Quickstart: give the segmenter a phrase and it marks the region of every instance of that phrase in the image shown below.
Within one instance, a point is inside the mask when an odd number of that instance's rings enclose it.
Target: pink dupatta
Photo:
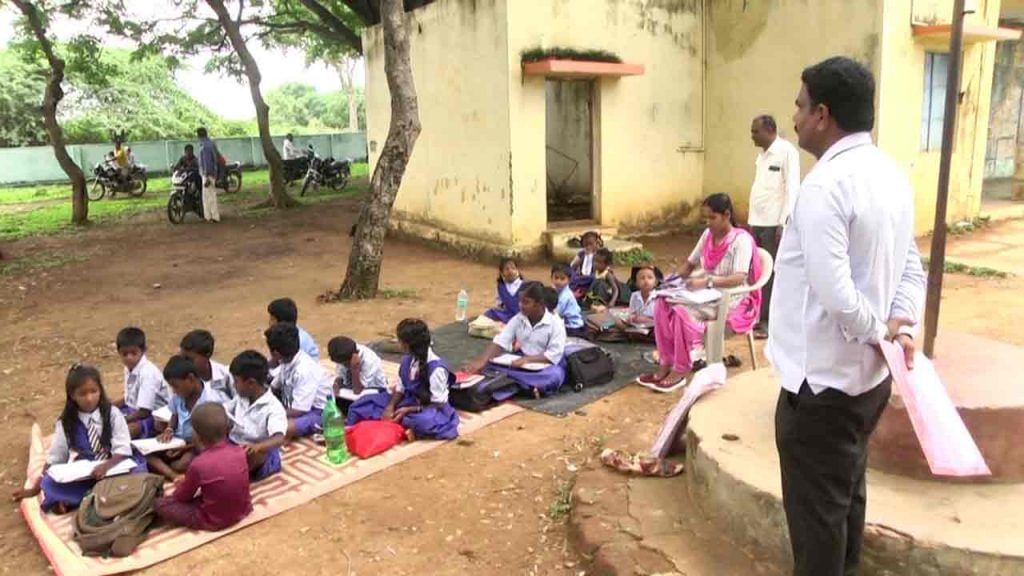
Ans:
[[[728,251],[734,241],[742,235],[748,236],[754,248],[748,274],[748,284],[753,285],[761,277],[762,267],[755,239],[747,231],[734,226],[732,230],[717,246],[709,229],[702,249],[701,262],[703,269],[709,273],[715,269]],[[749,332],[758,321],[761,307],[762,297],[761,290],[757,289],[746,294],[739,303],[732,308],[727,319],[727,326],[736,333],[743,334]]]

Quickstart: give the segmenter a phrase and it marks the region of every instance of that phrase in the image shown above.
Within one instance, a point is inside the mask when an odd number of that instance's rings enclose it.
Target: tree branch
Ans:
[[[350,28],[339,18],[317,0],[299,0],[304,6],[318,18],[323,25],[335,32],[332,36],[339,39],[344,38],[343,42],[349,46],[359,54],[363,53],[361,37]],[[350,1],[346,0],[345,4],[351,8]],[[355,12],[362,17],[361,13]]]

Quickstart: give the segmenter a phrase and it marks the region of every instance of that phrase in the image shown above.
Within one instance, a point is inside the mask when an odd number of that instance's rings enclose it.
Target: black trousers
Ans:
[[[751,229],[758,246],[769,252],[774,260],[776,258],[782,231],[782,226],[768,227],[753,226]],[[762,302],[759,319],[759,323],[762,327],[767,328],[769,321],[769,314],[774,278],[774,274],[762,290]]]
[[[793,551],[795,576],[848,576],[856,574],[859,565],[865,519],[866,497],[865,473],[867,458],[867,443],[890,397],[891,383],[888,379],[868,392],[854,398],[834,389],[826,389],[816,396],[805,381],[797,395],[782,389],[776,407],[776,443],[780,460],[784,506]]]

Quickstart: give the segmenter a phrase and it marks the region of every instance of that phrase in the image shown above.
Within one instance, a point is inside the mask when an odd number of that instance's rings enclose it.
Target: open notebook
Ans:
[[[91,460],[86,460],[77,460],[64,464],[54,464],[48,469],[47,474],[54,480],[60,483],[68,483],[86,479],[91,477],[93,472],[96,467],[103,463],[103,461]],[[133,460],[130,458],[120,461],[117,465],[110,468],[105,475],[107,477],[128,473],[138,464]]]
[[[522,356],[511,354],[506,354],[490,359],[491,363],[501,366],[511,367],[514,362],[521,359]],[[527,363],[517,369],[529,371],[541,371],[549,367],[551,364],[543,363]]]

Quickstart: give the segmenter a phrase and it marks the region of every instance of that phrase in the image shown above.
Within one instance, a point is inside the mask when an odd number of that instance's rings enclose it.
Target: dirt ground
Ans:
[[[121,370],[113,345],[114,334],[125,325],[139,325],[148,333],[151,358],[161,365],[186,331],[203,326],[217,336],[217,358],[224,363],[243,348],[264,349],[265,305],[276,296],[292,296],[300,306],[300,323],[324,346],[331,335],[346,334],[363,341],[391,335],[398,320],[416,315],[437,326],[452,320],[457,291],[467,288],[475,312],[492,301],[495,268],[417,244],[388,239],[382,285],[393,290],[415,290],[415,297],[321,306],[316,297],[341,282],[349,249],[348,231],[358,207],[356,200],[339,200],[282,214],[243,219],[228,212],[222,224],[172,226],[157,212],[72,235],[27,239],[2,247],[6,258],[58,253],[76,260],[62,267],[0,278],[0,349],[9,350],[0,372],[0,479],[7,494],[23,481],[29,427],[34,420],[49,428],[63,403],[63,376],[68,365],[83,358],[101,366],[109,395],[121,396]],[[291,574],[299,571],[309,574],[462,574],[488,571],[498,574],[580,574],[580,560],[567,545],[564,518],[549,514],[577,470],[610,435],[648,434],[675,398],[630,387],[563,419],[528,411],[305,505],[147,570],[148,574]],[[946,309],[957,324],[970,325],[971,331],[1022,345],[1021,279],[997,280],[948,276]],[[6,503],[0,521],[0,573],[41,574],[49,569],[14,504]],[[692,235],[645,239],[662,261],[690,251]],[[990,297],[1017,309],[994,319],[988,312]],[[548,279],[546,265],[526,266],[527,277]],[[735,338],[729,349],[747,362],[742,342]]]

